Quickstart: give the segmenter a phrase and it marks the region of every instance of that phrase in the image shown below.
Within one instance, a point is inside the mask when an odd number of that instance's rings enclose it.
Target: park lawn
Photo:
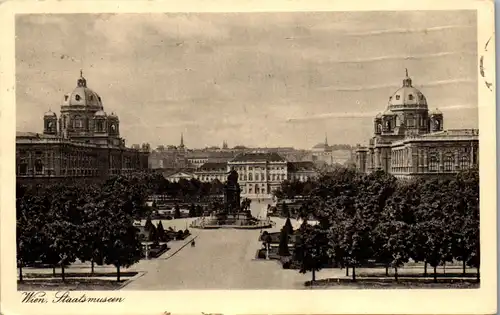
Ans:
[[[60,279],[47,279],[43,280],[24,280],[22,283],[18,280],[18,291],[90,291],[95,290],[99,291],[116,290],[120,288],[126,280],[125,279],[118,282],[116,280],[88,279],[68,279],[64,282]]]
[[[112,278],[116,279],[117,277],[116,272],[94,272],[93,274],[89,272],[65,272],[65,278],[92,278],[101,277]],[[54,275],[51,273],[27,273],[23,275],[28,279],[25,280],[37,279],[41,279],[54,278]],[[120,278],[129,278],[134,276],[138,274],[138,272],[123,271],[125,272],[120,272]],[[62,273],[58,272],[60,273],[56,273],[56,277],[60,278]]]
[[[316,280],[313,286],[311,286],[311,281],[305,281],[305,287],[309,289],[472,289],[479,288],[480,284],[476,280],[446,279],[438,279],[437,283],[434,283],[432,279],[400,279],[396,281],[390,278],[382,279],[357,279],[355,283],[350,279],[324,279]]]

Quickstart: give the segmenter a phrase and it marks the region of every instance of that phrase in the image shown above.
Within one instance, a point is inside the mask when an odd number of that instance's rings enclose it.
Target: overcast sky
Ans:
[[[330,143],[366,143],[373,131],[373,117],[386,109],[388,98],[401,86],[406,67],[415,85],[426,95],[430,108],[438,108],[444,112],[445,128],[478,128],[476,14],[472,11],[371,12],[194,14],[44,15],[19,16],[16,23],[17,131],[42,132],[42,114],[49,109],[58,113],[64,94],[73,91],[81,68],[90,88],[102,96],[105,111],[118,113],[121,125],[120,130],[128,144],[148,142],[154,147],[160,144],[178,144],[181,131],[188,147],[220,146],[225,139],[230,146],[241,144],[249,146],[291,146],[309,148],[323,140],[326,132]]]

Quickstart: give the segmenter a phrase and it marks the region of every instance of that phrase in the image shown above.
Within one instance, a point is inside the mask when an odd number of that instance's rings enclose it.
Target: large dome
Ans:
[[[78,106],[95,107],[102,110],[102,104],[101,97],[94,91],[87,87],[87,83],[81,72],[80,77],[77,81],[77,86],[71,93],[64,95],[63,105],[68,106]]]
[[[412,80],[408,76],[408,72],[406,72],[406,76],[403,82],[403,86],[400,88],[390,97],[388,105],[390,110],[397,110],[409,108],[415,109],[416,108],[427,109],[427,102],[425,96],[416,88],[412,86]]]

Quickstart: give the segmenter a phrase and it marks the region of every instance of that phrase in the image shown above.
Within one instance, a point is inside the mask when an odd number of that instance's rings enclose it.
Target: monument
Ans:
[[[203,217],[196,220],[191,224],[191,228],[203,228],[207,229],[224,228],[256,229],[267,228],[272,226],[270,219],[260,220],[252,216],[251,211],[242,206],[241,197],[241,190],[238,181],[238,174],[233,168],[229,173],[224,188],[224,204],[222,209],[213,213],[208,217]],[[247,202],[249,207],[250,201]]]
[[[241,204],[240,197],[241,191],[240,187],[238,183],[238,174],[233,168],[227,177],[227,181],[224,187],[224,209],[227,214],[237,214],[241,209]]]

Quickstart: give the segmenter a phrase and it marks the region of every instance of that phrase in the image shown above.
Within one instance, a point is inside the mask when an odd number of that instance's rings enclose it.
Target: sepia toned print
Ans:
[[[394,290],[416,295],[428,291],[460,294],[484,291],[488,264],[484,257],[483,207],[484,154],[481,94],[495,87],[490,75],[494,66],[485,56],[490,43],[478,32],[478,10],[459,10],[243,12],[31,13],[15,15],[15,177],[15,219],[16,289],[21,304],[129,303],[131,294],[167,291],[174,296],[188,290],[206,299],[216,290],[231,292],[306,292],[310,294],[353,292],[381,294]]]

